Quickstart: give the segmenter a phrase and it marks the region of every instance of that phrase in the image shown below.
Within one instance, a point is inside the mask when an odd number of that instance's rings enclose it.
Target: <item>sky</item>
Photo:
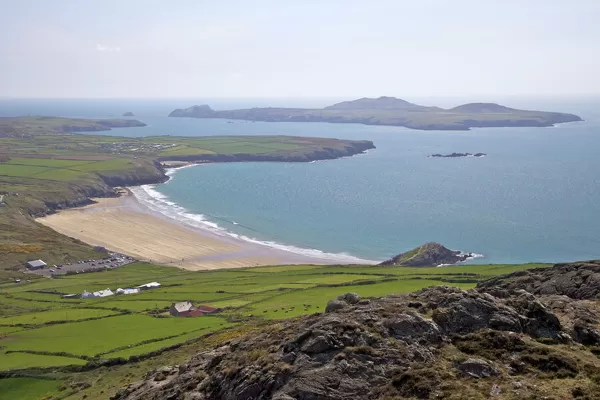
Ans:
[[[400,97],[500,95],[600,95],[600,0],[318,0],[209,0],[0,0],[0,97],[49,98],[185,98],[354,97],[390,95]]]

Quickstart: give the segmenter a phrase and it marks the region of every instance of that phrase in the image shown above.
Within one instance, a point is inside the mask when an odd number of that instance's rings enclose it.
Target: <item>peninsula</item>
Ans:
[[[23,117],[0,118],[0,195],[4,195],[0,224],[0,268],[17,267],[34,256],[55,264],[70,262],[77,259],[98,258],[90,246],[70,238],[80,236],[82,229],[77,230],[68,237],[35,222],[34,218],[45,216],[61,209],[89,205],[93,198],[118,197],[115,187],[162,183],[168,180],[165,166],[174,161],[189,163],[261,161],[276,162],[306,162],[339,158],[358,154],[375,147],[371,141],[346,140],[284,136],[232,136],[192,137],[160,136],[136,138],[73,133],[109,130],[113,127],[143,127],[145,123],[135,120],[111,120],[29,116]],[[184,234],[178,231],[171,235],[181,241]],[[119,224],[113,233],[103,230],[113,236],[124,227]],[[14,243],[28,243],[26,249]]]
[[[511,108],[493,103],[470,103],[447,109],[419,105],[397,98],[384,96],[377,98],[366,98],[338,103],[321,109],[281,108],[256,108],[232,110],[213,110],[209,105],[197,105],[184,109],[177,109],[170,113],[169,117],[217,118],[240,120],[275,122],[317,122],[340,123],[356,123],[370,125],[380,125],[399,126],[421,130],[467,130],[478,127],[545,127],[560,123],[582,121],[581,117],[568,113],[522,110]]]

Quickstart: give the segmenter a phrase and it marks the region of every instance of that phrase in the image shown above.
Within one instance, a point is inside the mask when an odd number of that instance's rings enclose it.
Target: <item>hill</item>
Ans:
[[[326,110],[359,110],[364,109],[368,110],[377,109],[414,110],[427,110],[431,108],[422,106],[397,98],[383,96],[378,98],[363,98],[351,101],[345,101],[323,108]]]
[[[398,255],[389,260],[383,262],[379,265],[408,266],[413,266],[418,267],[431,266],[448,265],[467,260],[468,258],[472,257],[472,254],[459,251],[454,251],[449,249],[438,243],[430,242],[404,253]]]
[[[329,302],[325,312],[266,326],[242,337],[218,344],[197,354],[183,365],[158,368],[143,380],[129,385],[114,396],[114,400],[155,400],[167,398],[222,399],[241,400],[250,398],[257,399],[303,400],[316,399],[344,400],[349,399],[486,399],[600,399],[600,360],[597,355],[600,342],[600,299],[596,290],[587,290],[592,283],[600,281],[600,262],[588,262],[585,267],[574,263],[569,269],[583,269],[579,287],[584,296],[575,299],[559,287],[550,295],[529,293],[519,285],[502,290],[485,282],[468,291],[444,286],[431,287],[412,293],[365,299],[354,293],[346,293]],[[540,272],[548,279],[560,279],[565,267],[560,265]],[[539,273],[535,271],[514,273],[519,275]]]
[[[493,103],[470,103],[462,105],[450,109],[447,111],[458,113],[509,113],[517,111],[517,110],[508,107]]]
[[[580,116],[564,113],[523,110],[515,109],[492,103],[471,103],[448,109],[417,105],[401,99],[383,96],[378,98],[365,98],[342,102],[320,109],[282,108],[256,108],[233,110],[214,110],[207,105],[194,106],[186,109],[177,109],[170,113],[169,117],[217,118],[274,122],[309,122],[354,123],[373,125],[401,126],[414,129],[427,130],[468,130],[475,127],[545,127],[559,123],[581,121]]]

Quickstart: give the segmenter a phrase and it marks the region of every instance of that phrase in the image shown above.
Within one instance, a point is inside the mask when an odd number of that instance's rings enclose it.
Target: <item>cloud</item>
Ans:
[[[121,48],[117,46],[113,46],[113,47],[105,45],[99,44],[96,45],[96,49],[97,51],[106,52],[120,52],[121,50]]]

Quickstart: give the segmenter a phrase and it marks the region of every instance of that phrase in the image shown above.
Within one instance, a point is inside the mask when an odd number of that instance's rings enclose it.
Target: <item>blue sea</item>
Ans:
[[[248,163],[200,165],[176,171],[168,183],[137,189],[143,201],[166,214],[211,229],[300,253],[321,255],[336,260],[381,260],[429,241],[437,241],[451,248],[480,254],[484,257],[473,261],[486,263],[555,262],[600,258],[600,99],[559,99],[512,98],[495,100],[510,107],[577,113],[586,121],[547,128],[488,128],[462,132],[434,131],[426,132],[394,127],[367,126],[355,124],[233,122],[222,120],[167,118],[172,109],[207,103],[218,109],[259,106],[322,106],[333,102],[324,99],[218,100],[203,99],[157,100],[0,100],[0,116],[33,114],[84,117],[117,117],[128,110],[150,126],[142,128],[115,129],[107,134],[133,137],[165,134],[186,136],[282,134],[372,140],[377,148],[363,155],[336,160],[310,163]],[[446,159],[428,158],[429,153],[484,152],[488,157]],[[472,99],[409,99],[427,105],[454,106]]]

